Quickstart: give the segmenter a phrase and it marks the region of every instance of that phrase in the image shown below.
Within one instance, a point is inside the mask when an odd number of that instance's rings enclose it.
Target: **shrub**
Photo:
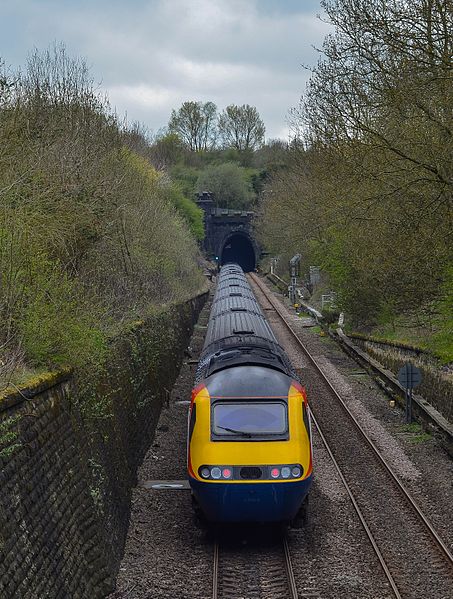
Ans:
[[[200,175],[197,181],[196,188],[198,192],[207,191],[212,192],[219,206],[231,209],[248,209],[255,197],[246,169],[244,169],[233,163],[225,163],[220,165],[206,168]]]
[[[194,294],[201,286],[202,276],[198,267],[198,246],[189,229],[201,236],[201,214],[166,177],[155,170],[146,158],[123,146],[121,130],[106,101],[96,94],[83,61],[70,59],[61,46],[42,53],[34,52],[24,72],[0,77],[0,85],[9,91],[0,97],[0,324],[0,349],[3,355],[21,355],[29,365],[47,367],[64,363],[83,369],[85,363],[102,364],[105,356],[107,339],[127,319],[146,314],[150,307],[182,299]]]

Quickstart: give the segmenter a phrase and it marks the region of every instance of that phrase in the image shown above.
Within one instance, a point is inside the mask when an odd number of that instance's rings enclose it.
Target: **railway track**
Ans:
[[[262,539],[254,537],[244,544],[236,540],[218,539],[214,542],[213,586],[212,599],[298,599],[297,590],[286,536],[282,533],[279,538]]]
[[[394,342],[376,341],[357,335],[346,335],[340,327],[336,332],[329,331],[330,336],[351,358],[375,374],[376,380],[386,391],[396,397],[404,397],[404,390],[395,375],[390,371],[377,359],[372,357],[369,352],[357,346],[355,338],[366,340],[371,344],[395,350],[399,350],[406,353],[409,360],[412,356],[416,358],[423,354],[429,361],[429,353]],[[414,394],[413,399],[413,405],[416,416],[432,430],[436,431],[443,446],[453,458],[453,427],[448,421],[435,407],[431,405],[421,396]],[[280,288],[286,290],[288,283],[273,273],[268,276],[272,282]],[[319,322],[318,316],[322,316],[315,310],[304,304],[306,310]]]
[[[256,275],[251,274],[250,279],[258,299],[268,314],[272,310],[285,325],[292,338],[308,359],[310,366],[303,372],[310,384],[311,407],[316,426],[344,484],[364,529],[380,562],[393,595],[400,599],[413,599],[423,597],[450,598],[453,584],[453,558],[448,547],[437,533],[373,442],[362,428],[345,401],[332,385],[315,359],[305,347],[288,321],[287,317],[272,294]]]

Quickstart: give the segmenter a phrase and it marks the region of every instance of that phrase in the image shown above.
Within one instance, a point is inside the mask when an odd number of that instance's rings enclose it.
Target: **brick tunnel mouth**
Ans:
[[[237,234],[231,236],[226,240],[221,253],[221,265],[229,263],[238,263],[245,272],[249,272],[255,270],[256,266],[256,258],[254,249],[251,240],[247,237],[241,234]]]

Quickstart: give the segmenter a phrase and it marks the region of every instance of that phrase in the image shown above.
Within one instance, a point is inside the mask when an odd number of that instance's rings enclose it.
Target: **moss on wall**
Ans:
[[[23,389],[0,399],[0,593],[1,599],[69,596],[84,598],[103,597],[112,590],[123,551],[129,521],[131,489],[135,485],[137,468],[152,440],[162,404],[169,392],[176,377],[197,316],[207,296],[206,292],[185,303],[169,306],[130,326],[111,341],[109,366],[99,371],[97,379],[89,384],[67,370],[42,376]]]

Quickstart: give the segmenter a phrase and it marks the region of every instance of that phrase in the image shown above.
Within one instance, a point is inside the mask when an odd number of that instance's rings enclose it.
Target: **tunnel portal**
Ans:
[[[247,236],[240,234],[232,234],[225,242],[221,252],[220,261],[221,265],[233,262],[239,264],[245,272],[249,272],[255,270],[256,266],[256,258],[254,249],[251,241]]]
[[[204,223],[205,235],[202,246],[208,258],[220,265],[233,262],[238,263],[246,272],[253,271],[256,267],[261,254],[261,249],[254,237],[253,221],[254,211],[242,211],[216,207],[213,194],[206,191],[198,194],[197,205],[204,211]]]

